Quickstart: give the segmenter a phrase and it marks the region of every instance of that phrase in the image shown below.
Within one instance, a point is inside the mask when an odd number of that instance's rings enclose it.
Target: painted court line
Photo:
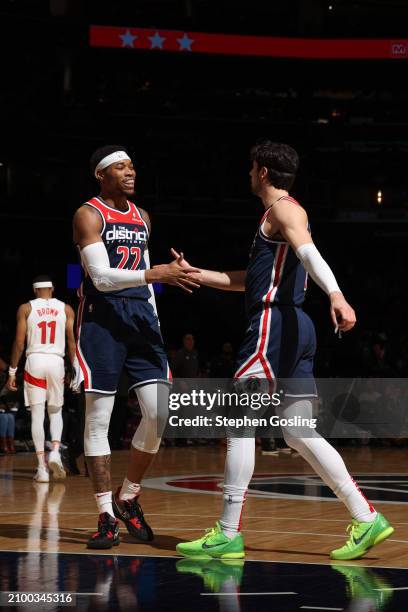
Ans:
[[[245,532],[248,533],[268,533],[272,534],[305,535],[309,535],[325,537],[340,538],[344,539],[344,535],[329,534],[323,533],[307,532],[272,530],[256,530],[246,529]],[[203,530],[200,528],[160,527],[152,526],[153,531],[175,531],[192,532],[197,531],[201,532]],[[91,525],[90,527],[73,527],[71,531],[88,531],[94,529]],[[59,531],[59,528],[47,528],[47,530],[54,530]],[[128,530],[125,528],[120,528],[120,531],[126,532]],[[39,528],[41,526],[36,526]]]
[[[296,592],[252,592],[246,593],[238,592],[224,593],[200,593],[201,596],[240,596],[238,597],[245,596],[259,596],[280,595],[296,595]]]
[[[71,551],[57,551],[35,550],[28,550],[24,549],[10,550],[0,549],[0,553],[14,553],[37,554],[48,554],[57,555],[61,554],[66,555],[84,555],[88,556],[96,553],[92,552],[92,554],[88,548],[86,551],[79,551],[75,552]],[[113,555],[116,557],[120,556],[133,558],[137,557],[144,558],[178,559],[182,558],[177,555],[159,555],[155,554],[153,555],[128,553],[124,553],[112,552],[112,549],[107,549],[106,552],[100,552],[95,554],[100,557],[106,556],[108,557]]]
[[[377,589],[373,589],[376,591],[399,591],[408,590],[408,587],[394,587],[396,588],[388,587],[390,588],[383,587],[385,588]]]
[[[68,592],[71,594],[79,596],[103,596],[106,594],[104,593],[95,593],[77,592]]]
[[[245,533],[259,533],[293,535],[306,535],[322,537],[340,538],[344,539],[345,535],[311,532],[290,531],[274,530],[259,530],[245,529]],[[203,528],[164,527],[152,526],[153,531],[175,531],[192,532],[197,531],[201,532]],[[33,526],[38,529],[45,528],[49,531],[59,531],[61,528],[38,525]],[[88,527],[71,527],[72,531],[89,531],[94,528],[90,526]],[[388,542],[408,543],[408,541],[401,540],[387,539]],[[120,528],[120,532],[126,532],[127,528]]]
[[[208,518],[219,518],[218,514],[207,515],[199,514],[170,514],[154,513],[144,512],[145,516],[149,516],[166,517],[170,519],[177,517],[187,518],[191,517]],[[283,520],[298,521],[300,517],[287,517],[272,515],[266,516],[250,515],[246,515],[244,522],[249,520],[256,519],[274,520],[278,521]],[[315,518],[306,518],[302,517],[302,522],[308,521],[315,522],[337,522],[345,524],[350,519],[330,519],[317,517]],[[76,512],[65,511],[56,513],[59,515],[86,516],[95,516],[95,512]],[[33,515],[33,511],[17,511],[11,510],[9,511],[0,511],[0,515],[13,515],[17,514],[26,515]],[[392,525],[408,525],[408,522],[401,522],[392,520]],[[35,514],[42,515],[56,514],[46,511],[39,512],[35,512]]]
[[[302,609],[315,610],[335,611],[341,611],[345,609],[343,608],[338,608],[326,607],[308,606],[303,606],[299,607]]]

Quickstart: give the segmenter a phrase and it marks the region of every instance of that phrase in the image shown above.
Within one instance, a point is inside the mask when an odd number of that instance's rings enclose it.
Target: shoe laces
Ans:
[[[98,530],[94,537],[98,535],[104,536],[108,534],[109,534],[109,532],[113,534],[113,531],[115,527],[116,521],[115,522],[111,522],[104,518],[103,519],[99,519],[98,524]]]
[[[359,530],[361,526],[359,522],[354,519],[353,519],[351,523],[347,526],[346,532],[349,534],[349,538],[346,544],[351,544],[353,543],[356,536],[358,537],[360,534],[359,535]]]
[[[143,519],[144,517],[143,511],[140,505],[137,500],[137,496],[133,499],[129,500],[125,500],[124,505],[128,513],[130,518],[134,518]]]
[[[205,541],[213,536],[215,536],[218,532],[216,527],[211,527],[213,528],[209,528],[205,529],[205,533],[204,538]]]

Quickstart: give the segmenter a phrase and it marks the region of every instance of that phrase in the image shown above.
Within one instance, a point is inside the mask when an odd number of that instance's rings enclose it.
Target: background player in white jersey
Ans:
[[[52,448],[48,460],[48,465],[56,479],[65,478],[65,471],[62,464],[59,450],[63,428],[62,409],[64,398],[64,387],[65,371],[64,362],[66,339],[69,358],[74,369],[76,364],[75,349],[74,324],[75,315],[73,309],[67,304],[53,297],[54,289],[50,276],[41,275],[33,280],[33,288],[36,299],[22,305],[18,308],[16,334],[12,349],[7,387],[16,392],[16,374],[19,362],[26,344],[26,359],[24,373],[24,388],[25,404],[31,408],[31,430],[38,461],[38,467],[34,479],[40,482],[49,482],[49,472],[45,461],[44,448],[45,434],[44,430],[45,402],[47,402]]]
[[[289,420],[296,416],[312,419],[312,398],[317,396],[313,373],[313,362],[316,349],[316,338],[313,322],[302,309],[307,283],[307,273],[329,297],[331,318],[336,331],[349,331],[354,327],[356,320],[355,313],[340,290],[333,273],[318,251],[312,240],[306,210],[289,193],[298,170],[298,155],[291,146],[266,140],[258,143],[251,150],[252,168],[250,174],[252,192],[262,200],[264,212],[253,242],[247,269],[233,272],[202,271],[193,277],[202,284],[225,290],[245,291],[246,307],[249,324],[237,358],[235,379],[264,378],[274,387],[279,380],[279,390],[283,388],[285,397],[280,407],[279,416]],[[350,475],[339,453],[314,430],[281,426],[287,444],[299,453],[346,506],[352,517],[350,537],[344,546],[331,552],[331,558],[346,560],[360,558],[372,547],[391,535],[394,530],[382,514],[374,510]],[[224,480],[224,502],[223,513],[219,523],[202,538],[196,541],[177,545],[178,552],[184,555],[206,555],[221,558],[239,558],[244,556],[244,547],[240,529],[242,512],[247,489],[254,470],[255,449],[254,430],[247,437],[235,438],[229,435]],[[181,265],[184,260],[177,253],[173,253]]]

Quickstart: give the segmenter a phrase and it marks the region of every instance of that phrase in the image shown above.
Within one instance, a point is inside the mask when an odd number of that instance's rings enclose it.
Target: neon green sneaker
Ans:
[[[217,522],[214,528],[206,530],[205,534],[202,538],[189,542],[181,543],[176,546],[177,552],[183,556],[205,558],[230,559],[239,559],[244,558],[245,554],[244,549],[244,543],[242,535],[238,534],[233,538],[229,538],[223,534],[219,522]]]
[[[391,584],[381,576],[377,575],[376,573],[358,565],[349,566],[345,565],[333,564],[330,566],[335,570],[341,573],[345,577],[347,594],[351,601],[362,599],[370,601],[373,611],[378,612],[382,612],[394,595]]]
[[[179,573],[192,573],[202,578],[204,587],[213,592],[219,592],[225,581],[232,578],[238,588],[241,584],[243,573],[243,569],[245,562],[243,559],[220,560],[218,559],[198,559],[189,558],[180,560],[176,564],[176,568]]]
[[[337,560],[351,560],[360,558],[365,555],[368,550],[374,546],[380,543],[391,535],[394,531],[394,529],[385,518],[382,514],[378,513],[374,521],[370,522],[360,522],[354,519],[350,525],[348,525],[347,530],[351,535],[345,545],[338,549],[331,551],[330,558]]]

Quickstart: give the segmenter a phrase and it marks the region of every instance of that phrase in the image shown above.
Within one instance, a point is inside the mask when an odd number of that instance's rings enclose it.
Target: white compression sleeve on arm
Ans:
[[[333,292],[340,292],[340,289],[335,278],[334,274],[313,243],[309,243],[302,245],[296,250],[296,254],[311,277],[327,295]]]
[[[105,246],[103,242],[97,242],[84,247],[81,251],[81,257],[94,285],[98,290],[103,292],[119,290],[132,287],[146,285],[145,270],[136,271],[111,268],[108,254]]]

